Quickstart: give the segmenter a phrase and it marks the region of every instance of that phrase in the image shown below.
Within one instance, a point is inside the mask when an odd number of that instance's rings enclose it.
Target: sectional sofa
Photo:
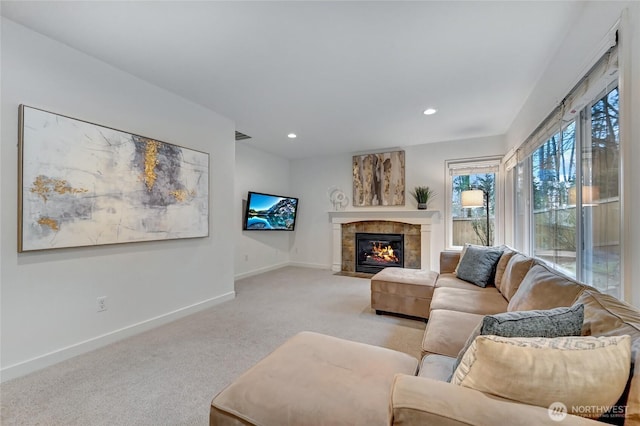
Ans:
[[[388,425],[487,425],[498,424],[521,425],[573,425],[610,423],[640,426],[640,372],[633,369],[640,353],[640,310],[561,274],[538,261],[508,248],[502,248],[489,281],[483,287],[462,280],[455,270],[460,263],[460,252],[441,252],[439,274],[422,271],[398,271],[411,286],[431,288],[428,303],[403,300],[396,306],[422,306],[426,310],[421,316],[428,319],[421,348],[423,356],[420,361],[400,352],[308,332],[295,336],[240,377],[212,400],[210,415],[210,425],[295,425],[299,424]],[[544,324],[550,324],[547,315],[562,319],[549,326],[562,328],[567,314],[575,324],[575,313],[580,313],[576,337],[509,337],[483,333],[487,323],[512,326],[522,317],[541,316]],[[401,283],[383,288],[396,295],[404,287]]]

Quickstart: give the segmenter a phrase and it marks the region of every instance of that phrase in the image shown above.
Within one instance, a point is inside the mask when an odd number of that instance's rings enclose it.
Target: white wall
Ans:
[[[220,245],[234,244],[234,227],[237,223],[233,189],[235,149],[233,123],[219,115],[7,20],[1,19],[1,199],[0,219],[1,315],[1,363],[3,380],[37,369],[179,316],[233,297],[233,250],[219,250]],[[18,107],[21,103],[210,153],[210,236],[205,238],[55,250],[18,254],[16,242],[17,216],[17,145]],[[97,296],[107,296],[108,311],[97,313]]]
[[[243,205],[242,200],[246,201],[248,191],[259,192],[288,196],[297,196],[291,192],[289,160],[250,147],[240,142],[236,146],[235,193],[235,223],[234,228],[236,237],[235,252],[235,275],[236,279],[245,277],[284,266],[289,262],[289,253],[293,232],[281,231],[267,232],[242,230]],[[297,225],[295,233],[300,229]]]
[[[625,218],[624,229],[624,273],[625,299],[635,305],[640,307],[640,263],[636,261],[640,256],[640,223],[637,219],[637,213],[640,209],[640,197],[637,184],[640,180],[640,120],[636,119],[640,116],[640,5],[636,2],[590,2],[585,5],[582,15],[570,30],[565,40],[561,42],[557,53],[550,61],[549,65],[515,119],[506,136],[507,147],[515,147],[522,143],[543,119],[551,112],[598,58],[597,52],[608,32],[621,20],[619,54],[621,69],[621,120],[623,177],[623,206]],[[626,12],[627,18],[620,19]]]
[[[291,166],[292,191],[300,196],[299,227],[295,233],[291,254],[291,260],[294,264],[330,268],[332,259],[332,229],[327,212],[332,210],[327,193],[327,188],[337,185],[352,199],[352,157],[349,153],[336,156],[293,160]],[[398,209],[416,209],[416,202],[408,193],[416,186],[421,185],[430,186],[438,194],[428,208],[441,211],[440,217],[433,217],[432,231],[431,260],[432,269],[439,270],[439,254],[445,247],[444,211],[445,195],[445,160],[498,155],[504,155],[504,140],[502,136],[491,137],[420,145],[400,148],[405,150],[406,194],[406,205]],[[351,206],[351,201],[346,210],[362,210]],[[383,207],[369,209],[384,211]]]
[[[559,40],[557,50],[523,106],[515,118],[506,136],[507,148],[518,147],[560,102],[597,61],[600,55],[598,53],[607,33],[611,30],[620,17],[626,2],[601,2],[588,2],[582,10],[582,14],[575,22],[568,32],[565,40]]]

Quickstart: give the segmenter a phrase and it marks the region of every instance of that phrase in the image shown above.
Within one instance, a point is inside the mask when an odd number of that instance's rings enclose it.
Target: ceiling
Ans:
[[[504,134],[523,105],[562,40],[582,10],[583,2],[570,1],[498,2],[483,1],[367,2],[262,2],[164,1],[146,2],[68,1],[23,2],[1,1],[1,15],[219,113],[235,121],[237,130],[253,137],[243,143],[289,159],[363,151]],[[439,113],[426,117],[422,111],[433,105]],[[295,139],[286,138],[291,131],[299,136]]]

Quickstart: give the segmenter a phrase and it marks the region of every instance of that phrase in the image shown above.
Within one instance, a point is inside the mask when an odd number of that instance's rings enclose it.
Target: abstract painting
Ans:
[[[25,251],[208,236],[209,180],[209,154],[22,105],[19,111],[19,224],[18,252]]]
[[[372,206],[401,206],[405,204],[405,151],[395,151],[391,152],[353,156],[353,205],[357,207]]]

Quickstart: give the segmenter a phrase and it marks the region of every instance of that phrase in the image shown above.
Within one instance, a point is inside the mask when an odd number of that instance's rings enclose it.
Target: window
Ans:
[[[529,213],[530,209],[531,190],[529,185],[530,167],[530,161],[521,161],[515,168],[515,181],[514,185],[515,195],[514,216],[513,243],[515,247],[528,254],[530,253],[529,249],[530,245],[529,243],[531,234],[530,229],[530,217]]]
[[[621,297],[621,258],[620,235],[622,220],[620,204],[620,179],[619,95],[617,76],[617,52],[614,46],[592,69],[518,150],[515,171],[507,166],[507,174],[512,177],[514,195],[512,241],[515,247],[540,259],[567,274],[617,297]]]
[[[576,264],[576,214],[575,199],[571,205],[570,195],[575,188],[576,176],[576,146],[575,142],[576,126],[574,120],[560,131],[552,136],[535,151],[532,156],[533,234],[533,254],[555,267],[570,275],[575,276]]]
[[[582,279],[601,290],[615,295],[619,295],[621,250],[620,243],[621,215],[619,191],[620,177],[619,101],[619,89],[615,87],[601,96],[592,106],[584,111],[585,144],[582,150],[582,223],[583,246],[581,274]]]
[[[501,159],[495,158],[471,161],[447,161],[447,204],[446,208],[447,226],[447,247],[452,248],[460,248],[466,243],[481,245],[494,245],[496,240],[496,200],[499,165]],[[463,202],[463,191],[476,190],[479,197],[476,203],[472,203],[473,207],[465,206]]]

